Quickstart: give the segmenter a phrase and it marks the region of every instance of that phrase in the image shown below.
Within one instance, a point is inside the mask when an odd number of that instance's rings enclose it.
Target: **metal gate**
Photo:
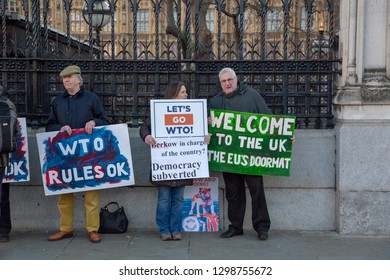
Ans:
[[[138,126],[148,114],[150,99],[162,96],[167,85],[173,80],[184,80],[189,90],[189,98],[210,98],[218,92],[218,71],[224,67],[232,67],[239,77],[261,93],[274,114],[297,115],[297,128],[333,128],[332,102],[333,88],[340,61],[337,57],[339,5],[337,0],[235,0],[77,0],[36,0],[12,1],[0,0],[1,34],[0,81],[17,107],[19,114],[27,119],[28,126],[34,128],[43,127],[49,113],[51,99],[64,89],[58,73],[66,66],[77,63],[81,68],[85,86],[100,97],[112,123],[126,123],[130,126]]]

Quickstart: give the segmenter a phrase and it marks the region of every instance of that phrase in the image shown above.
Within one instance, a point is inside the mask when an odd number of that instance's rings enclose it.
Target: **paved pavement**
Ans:
[[[218,233],[184,233],[183,241],[160,241],[157,231],[130,230],[123,234],[104,234],[102,243],[94,244],[89,242],[86,232],[81,230],[75,232],[75,237],[53,242],[47,241],[47,236],[55,231],[12,231],[10,243],[0,243],[0,267],[1,277],[5,279],[29,279],[52,280],[86,279],[103,280],[141,279],[164,280],[220,279],[229,280],[243,279],[247,280],[270,279],[274,280],[297,279],[303,280],[322,279],[349,279],[360,280],[373,279],[378,280],[389,279],[388,272],[390,265],[390,237],[344,236],[334,232],[302,231],[270,231],[270,239],[265,241],[257,240],[256,232],[248,230],[243,236],[237,236],[230,239],[220,239]]]
[[[75,231],[75,237],[53,242],[47,241],[47,237],[56,231],[27,231],[13,230],[8,243],[0,243],[0,260],[390,260],[390,236],[352,236],[340,235],[335,232],[311,231],[270,231],[270,239],[263,241],[259,241],[254,231],[247,230],[244,235],[226,239],[219,238],[219,233],[184,233],[182,241],[160,241],[157,231],[130,230],[123,234],[102,234],[102,242],[97,244],[89,242],[87,234],[84,230]]]

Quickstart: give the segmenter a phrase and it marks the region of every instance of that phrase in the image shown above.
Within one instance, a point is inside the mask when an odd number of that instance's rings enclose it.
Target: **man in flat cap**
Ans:
[[[83,86],[83,81],[80,68],[75,65],[71,65],[62,70],[60,74],[65,88],[65,91],[54,98],[52,102],[51,113],[47,122],[46,131],[64,131],[71,135],[72,129],[85,128],[86,133],[91,134],[95,126],[100,126],[109,124],[106,114],[100,101],[97,95],[87,90]],[[73,217],[74,193],[59,194],[57,204],[60,214],[60,231],[48,237],[48,241],[56,241],[73,236]],[[86,228],[89,234],[89,238],[91,242],[96,243],[100,242],[101,238],[97,231],[100,225],[99,220],[99,194],[97,190],[85,192]]]

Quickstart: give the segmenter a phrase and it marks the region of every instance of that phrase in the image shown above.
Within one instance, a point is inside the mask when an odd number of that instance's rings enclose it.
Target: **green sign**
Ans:
[[[292,138],[294,134],[295,122],[295,116],[257,114],[211,109],[210,115],[212,122],[209,126],[209,131],[212,135],[208,150],[209,170],[222,171],[234,173],[256,175],[283,176],[289,176],[290,172],[292,148]]]

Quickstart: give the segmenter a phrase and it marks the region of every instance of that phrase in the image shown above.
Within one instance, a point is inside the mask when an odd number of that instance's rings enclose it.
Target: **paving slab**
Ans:
[[[52,242],[47,241],[47,237],[55,231],[29,231],[17,230],[12,232],[8,243],[0,243],[0,260],[390,260],[390,236],[357,236],[341,235],[332,231],[270,231],[270,238],[265,241],[258,240],[255,231],[247,231],[244,235],[226,239],[219,238],[219,233],[201,233],[187,232],[183,234],[183,241],[161,241],[157,231],[143,230],[130,230],[122,234],[103,234],[101,243],[96,244],[89,242],[87,233],[82,231],[75,232],[74,237]]]

